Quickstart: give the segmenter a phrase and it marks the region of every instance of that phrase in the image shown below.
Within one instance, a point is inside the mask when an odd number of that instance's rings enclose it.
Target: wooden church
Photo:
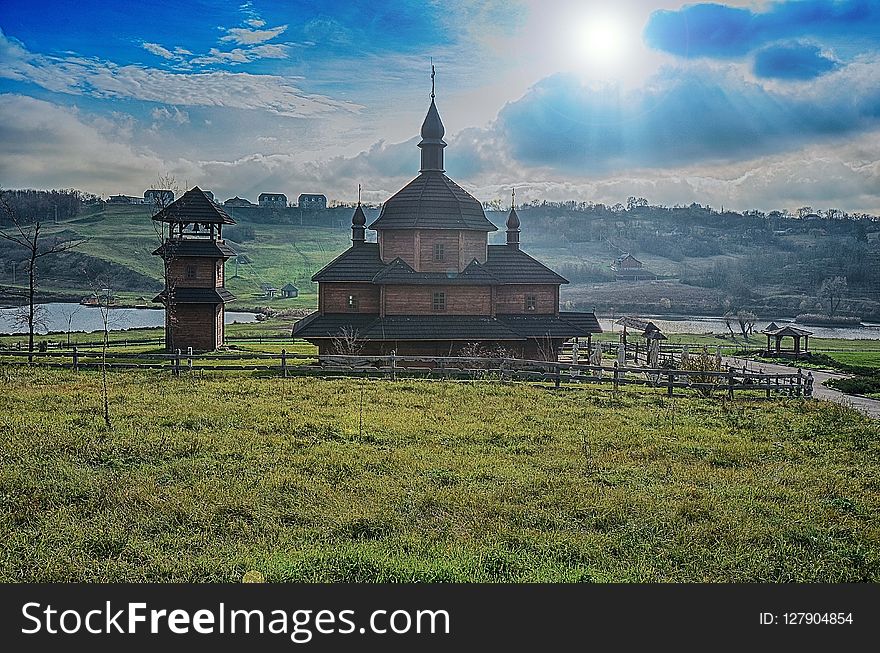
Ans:
[[[488,349],[500,347],[520,358],[555,359],[563,341],[602,332],[594,313],[560,312],[559,287],[568,281],[520,249],[520,221],[513,207],[507,219],[506,245],[488,245],[488,233],[498,229],[487,219],[480,202],[444,174],[445,131],[431,91],[431,103],[421,129],[421,166],[419,175],[385,202],[378,218],[368,227],[377,232],[377,243],[365,242],[366,217],[359,203],[352,217],[352,246],[312,277],[319,289],[319,310],[294,324],[293,335],[317,345],[321,354],[338,353],[344,335],[357,339],[359,353],[444,356],[455,355],[475,342]]]
[[[224,343],[225,304],[235,297],[225,289],[225,261],[236,254],[224,241],[222,235],[223,225],[234,224],[234,220],[199,188],[194,187],[153,217],[154,221],[167,225],[167,233],[163,225],[163,244],[152,254],[162,257],[164,264],[165,289],[153,300],[165,304],[165,335],[166,351],[173,352],[178,349],[184,352],[190,347],[195,351],[213,351]]]

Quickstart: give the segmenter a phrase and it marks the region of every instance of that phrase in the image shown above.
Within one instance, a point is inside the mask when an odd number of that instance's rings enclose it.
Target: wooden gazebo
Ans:
[[[809,356],[808,348],[809,338],[812,334],[812,332],[789,325],[780,327],[772,323],[762,331],[767,337],[767,355]],[[787,349],[782,347],[782,339],[790,336],[793,340],[793,349]],[[801,339],[803,339],[803,350],[801,347]],[[771,347],[771,339],[775,341]]]

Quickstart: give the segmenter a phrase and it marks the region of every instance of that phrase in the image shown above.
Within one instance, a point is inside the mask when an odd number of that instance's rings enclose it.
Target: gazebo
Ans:
[[[767,355],[807,356],[809,355],[808,346],[809,338],[812,334],[812,332],[789,325],[780,327],[773,322],[761,332],[767,336]],[[792,337],[794,345],[792,349],[786,349],[782,347],[782,340],[786,337]],[[771,348],[771,338],[775,340],[775,346]],[[802,337],[804,341],[803,349],[801,349],[801,341]]]

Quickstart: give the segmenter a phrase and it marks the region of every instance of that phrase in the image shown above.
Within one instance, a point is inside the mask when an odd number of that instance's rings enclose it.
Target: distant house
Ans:
[[[611,269],[615,274],[615,280],[625,280],[634,281],[655,279],[656,275],[644,269],[644,264],[629,253],[625,253],[619,257],[612,263]]]
[[[277,293],[278,293],[278,289],[273,286],[269,284],[261,284],[261,288],[264,292],[264,296],[268,298],[274,298]]]
[[[244,207],[255,206],[249,200],[236,196],[233,198],[228,199],[224,202],[224,206],[239,207]]]
[[[174,190],[162,189],[149,189],[144,192],[143,202],[147,204],[156,205],[163,208],[171,204],[175,198]]]
[[[325,195],[321,194],[300,194],[298,198],[298,206],[302,209],[310,210],[327,209],[327,199]]]
[[[144,204],[144,199],[139,197],[123,195],[113,195],[109,196],[108,203],[117,204]]]
[[[282,298],[294,298],[298,297],[298,288],[292,284],[289,283],[281,288],[281,292]]]
[[[617,258],[612,266],[618,270],[628,270],[643,269],[643,263],[630,254],[627,253]]]
[[[285,208],[287,205],[287,198],[285,194],[279,193],[261,193],[258,198],[259,206],[269,208]]]

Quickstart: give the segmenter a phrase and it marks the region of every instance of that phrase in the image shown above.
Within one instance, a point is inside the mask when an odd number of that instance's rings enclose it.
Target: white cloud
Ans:
[[[221,42],[232,42],[239,45],[253,45],[263,43],[273,39],[285,32],[288,26],[283,25],[277,27],[265,29],[231,28],[227,29],[227,35],[220,38]]]
[[[196,65],[202,65],[220,62],[234,64],[239,64],[261,59],[280,59],[287,58],[288,45],[280,44],[265,44],[245,49],[237,48],[230,51],[221,51],[216,48],[211,48],[209,54],[191,59],[189,63]]]
[[[8,38],[0,31],[0,77],[29,82],[54,92],[103,98],[122,98],[185,106],[216,106],[229,108],[262,110],[278,115],[292,117],[307,117],[338,112],[358,112],[362,106],[321,95],[306,93],[281,76],[220,71],[192,73],[174,73],[138,65],[121,66],[109,61],[72,56],[52,57],[29,52],[18,42]],[[273,52],[262,52],[262,56],[271,56]]]
[[[263,27],[266,23],[263,19],[250,19],[244,22],[252,27],[256,28]]]
[[[142,42],[142,47],[149,52],[165,59],[171,60],[176,58],[175,54],[157,43]]]
[[[152,119],[157,123],[164,121],[169,121],[181,125],[186,124],[190,122],[188,113],[176,107],[163,107],[155,107],[151,112]]]

